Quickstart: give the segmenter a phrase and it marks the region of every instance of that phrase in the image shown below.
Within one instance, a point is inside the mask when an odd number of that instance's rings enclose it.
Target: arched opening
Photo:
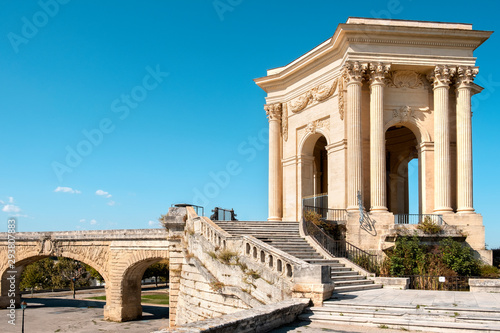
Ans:
[[[160,257],[154,257],[152,258],[148,258],[137,262],[128,267],[123,274],[121,284],[123,292],[122,295],[122,299],[120,308],[121,312],[121,320],[126,321],[141,318],[143,313],[143,309],[141,304],[142,298],[141,299],[142,291],[142,282],[144,274],[147,268],[165,259]],[[165,317],[168,317],[168,309],[165,308]]]
[[[65,252],[65,256],[57,257],[42,255],[38,255],[22,258],[17,261],[15,269],[6,270],[1,273],[1,301],[13,299],[10,294],[14,286],[15,294],[15,302],[17,306],[19,305],[23,294],[36,292],[42,290],[51,291],[66,290],[71,289],[71,290],[95,286],[106,285],[104,290],[107,296],[109,289],[105,283],[107,278],[106,272],[100,267],[96,266],[92,263]],[[15,272],[15,282],[12,286],[7,278],[13,276],[12,272]],[[81,300],[68,304],[76,306],[82,306]],[[37,294],[32,294],[35,298]],[[0,304],[3,308],[5,304]]]
[[[313,153],[314,159],[313,169],[314,187],[314,195],[327,194],[328,190],[328,168],[327,153],[326,148],[327,142],[325,137],[321,136],[316,142]]]
[[[328,144],[327,139],[322,135],[318,133],[309,135],[302,146],[301,161],[301,176],[303,205],[306,206],[324,208],[328,208],[328,156],[326,148]]]
[[[388,209],[395,214],[408,214],[412,213],[417,214],[420,212],[421,203],[420,176],[420,168],[417,137],[409,128],[401,125],[397,125],[389,128],[385,133],[386,145],[387,194],[387,201]]]

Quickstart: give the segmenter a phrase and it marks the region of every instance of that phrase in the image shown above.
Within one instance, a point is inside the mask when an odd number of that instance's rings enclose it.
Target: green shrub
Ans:
[[[480,275],[481,277],[494,278],[499,278],[500,276],[500,269],[494,266],[488,265],[481,265],[480,268]]]
[[[423,222],[422,222],[417,225],[417,229],[422,230],[424,233],[429,234],[437,234],[441,232],[443,228],[439,225],[433,222],[431,218],[428,216],[426,216]]]
[[[442,255],[442,260],[446,265],[446,266],[454,271],[458,274],[462,276],[475,276],[479,275],[480,271],[480,262],[474,258],[473,253],[471,248],[450,238],[447,238],[440,242],[439,249]]]

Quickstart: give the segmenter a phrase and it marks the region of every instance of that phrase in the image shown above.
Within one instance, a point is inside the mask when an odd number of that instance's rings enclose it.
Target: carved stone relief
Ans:
[[[299,96],[295,98],[288,102],[288,107],[292,113],[297,113],[304,109],[310,104],[317,102],[321,102],[327,99],[332,96],[336,89],[338,84],[338,79],[334,79],[331,83],[325,83],[311,89]]]
[[[422,76],[423,75],[413,71],[402,70],[400,71],[396,71],[390,72],[386,80],[387,87],[398,88],[402,88],[417,89],[426,87],[425,81]]]

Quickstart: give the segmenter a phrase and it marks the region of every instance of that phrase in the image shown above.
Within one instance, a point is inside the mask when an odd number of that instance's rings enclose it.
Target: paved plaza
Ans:
[[[168,307],[156,305],[152,306],[143,305],[143,319],[121,323],[110,322],[103,319],[103,312],[104,302],[84,299],[99,294],[93,293],[77,294],[77,299],[73,300],[70,293],[53,297],[35,295],[37,298],[26,298],[28,305],[25,315],[25,332],[67,332],[78,333],[111,332],[145,333],[168,327]],[[392,306],[431,306],[448,307],[454,309],[484,309],[489,310],[498,309],[500,318],[500,294],[496,293],[436,291],[406,290],[377,289],[334,295],[339,302],[363,304],[382,305],[388,308]],[[349,325],[343,325],[311,324],[307,322],[298,321],[272,331],[276,333],[284,333],[355,332],[402,332],[404,331]],[[21,332],[20,321],[15,327],[7,323],[7,310],[1,309],[0,314],[2,321],[0,325],[0,333]],[[17,314],[21,320],[21,311],[17,310]]]

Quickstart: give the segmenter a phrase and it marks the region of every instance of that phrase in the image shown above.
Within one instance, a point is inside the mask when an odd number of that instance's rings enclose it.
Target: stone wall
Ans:
[[[251,332],[266,332],[291,322],[304,310],[309,303],[309,299],[292,299],[273,304],[260,306],[253,309],[241,311],[228,315],[226,315],[201,322],[196,322],[184,325],[180,327],[160,331],[155,333],[169,332],[176,333],[199,333],[204,332],[225,333],[242,332],[240,333]]]
[[[218,317],[245,309],[255,308],[267,304],[272,304],[296,297],[312,299],[317,306],[333,292],[328,266],[311,265],[270,246],[250,236],[232,236],[205,217],[198,217],[192,208],[188,206],[185,230],[182,241],[183,255],[179,286],[175,324],[182,325],[191,322]]]

